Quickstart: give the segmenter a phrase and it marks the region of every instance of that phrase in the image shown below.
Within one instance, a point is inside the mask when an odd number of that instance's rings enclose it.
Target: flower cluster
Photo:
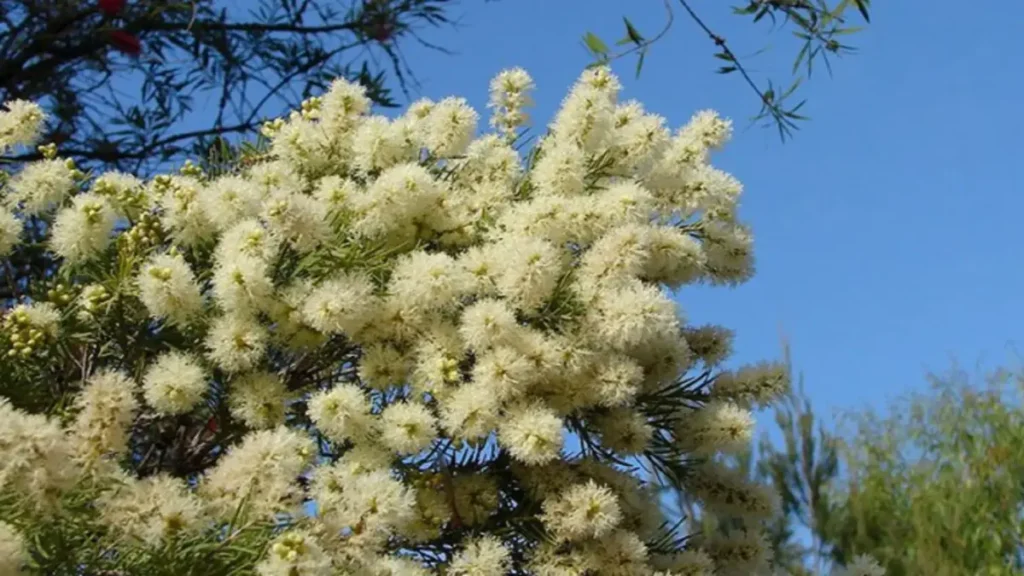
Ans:
[[[1,345],[11,357],[47,356],[3,368],[0,410],[0,488],[32,504],[33,514],[0,528],[0,547],[23,547],[18,534],[59,513],[73,484],[101,490],[95,505],[110,546],[148,549],[191,538],[229,538],[240,517],[271,527],[266,553],[254,569],[263,576],[357,574],[501,576],[505,574],[631,576],[756,573],[769,560],[758,522],[775,512],[772,494],[718,463],[716,456],[748,445],[753,425],[751,408],[785,389],[785,373],[771,366],[720,372],[730,344],[727,330],[686,325],[672,294],[686,284],[734,285],[752,276],[751,233],[736,217],[741,184],[708,162],[730,135],[730,122],[703,111],[675,133],[635,101],[620,102],[618,78],[600,66],[583,72],[542,138],[525,158],[517,146],[534,82],[521,68],[504,72],[491,83],[492,134],[478,134],[479,115],[461,98],[417,102],[396,119],[372,115],[364,89],[344,80],[263,129],[267,144],[229,173],[206,173],[197,165],[145,181],[120,173],[85,175],[55,156],[30,164],[9,181],[0,213],[0,258],[23,244],[45,255],[40,274],[70,281],[79,297],[51,300],[33,293],[3,316]],[[666,529],[656,490],[665,482],[683,488],[741,528],[694,546]],[[0,117],[0,146],[31,142],[41,120],[37,107],[15,102]],[[30,219],[50,223],[23,235]]]

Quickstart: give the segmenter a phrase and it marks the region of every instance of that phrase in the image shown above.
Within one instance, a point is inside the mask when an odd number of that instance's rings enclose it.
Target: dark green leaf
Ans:
[[[632,40],[635,44],[640,45],[643,43],[644,39],[643,37],[626,17],[623,17],[624,22],[627,30],[627,35],[630,40]]]
[[[639,78],[644,61],[645,54],[646,50],[641,50],[639,54],[636,66],[636,69],[635,73],[637,78]]]

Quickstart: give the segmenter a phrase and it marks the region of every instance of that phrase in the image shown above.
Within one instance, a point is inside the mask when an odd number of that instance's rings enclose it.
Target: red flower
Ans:
[[[141,44],[138,38],[132,34],[122,30],[115,30],[110,33],[110,40],[115,49],[131,56],[136,57],[141,54]]]
[[[126,0],[98,0],[99,9],[105,14],[109,16],[115,16],[123,10],[126,4]]]

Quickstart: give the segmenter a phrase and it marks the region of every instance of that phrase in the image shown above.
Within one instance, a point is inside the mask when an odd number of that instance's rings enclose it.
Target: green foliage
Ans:
[[[877,559],[891,576],[930,574],[941,576],[970,574],[989,575],[1020,574],[1024,568],[1024,490],[1024,416],[1018,394],[1024,381],[1019,372],[999,371],[989,376],[983,384],[972,383],[964,371],[954,370],[947,375],[929,377],[931,388],[893,403],[884,415],[869,410],[853,413],[842,435],[816,424],[812,407],[802,391],[791,394],[776,407],[776,420],[783,437],[779,446],[762,440],[756,465],[778,490],[783,514],[772,524],[771,535],[780,567],[790,574],[820,574],[829,563],[845,564],[861,553]],[[796,527],[811,533],[812,545],[805,549],[793,541]]]
[[[1020,375],[1002,371],[990,376],[983,386],[972,385],[964,372],[956,371],[945,377],[932,376],[929,394],[916,394],[896,404],[884,418],[869,411],[856,417],[857,431],[847,440],[843,458],[848,471],[841,486],[834,524],[827,535],[838,561],[855,553],[868,552],[887,565],[890,574],[974,574],[999,575],[1019,574],[1024,568],[1024,515],[1024,494],[1020,488],[1024,472],[1024,414],[1010,386],[1021,385]]]

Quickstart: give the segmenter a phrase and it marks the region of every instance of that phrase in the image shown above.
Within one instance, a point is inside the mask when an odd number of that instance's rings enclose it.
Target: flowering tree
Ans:
[[[724,372],[730,333],[718,327],[686,325],[667,291],[688,284],[733,285],[753,273],[750,231],[737,219],[738,181],[709,165],[709,153],[728,140],[730,124],[704,111],[674,134],[636,101],[618,102],[618,79],[599,66],[582,74],[542,139],[523,159],[518,151],[533,82],[523,70],[504,71],[492,82],[492,134],[477,135],[478,115],[461,98],[417,102],[395,120],[370,115],[366,90],[341,78],[294,113],[264,126],[265,139],[230,170],[206,173],[194,165],[144,181],[120,172],[86,174],[50,146],[2,186],[0,252],[8,269],[30,254],[46,254],[55,265],[39,275],[8,276],[10,296],[0,329],[0,574],[483,575],[755,574],[767,569],[769,557],[759,521],[774,514],[774,493],[720,465],[717,455],[747,446],[753,424],[750,409],[787,389],[787,372],[781,364]],[[665,483],[683,488],[730,523],[728,531],[686,535],[665,520],[656,494]],[[0,115],[0,148],[33,144],[44,116],[39,107],[19,100]]]

